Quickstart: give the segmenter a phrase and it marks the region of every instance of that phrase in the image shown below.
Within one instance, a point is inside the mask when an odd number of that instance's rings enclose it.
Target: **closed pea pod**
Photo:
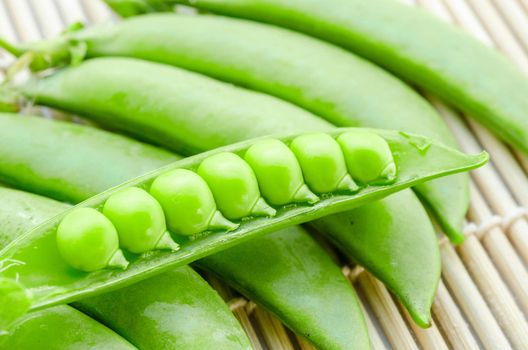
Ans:
[[[301,202],[316,203],[319,199],[315,194],[310,191],[304,182],[300,166],[292,151],[281,141],[274,139],[267,139],[259,142],[251,146],[247,151],[244,158],[255,172],[264,198],[274,205],[283,205],[295,202]]]
[[[338,136],[337,140],[344,154],[348,170],[352,177],[364,184],[382,184],[392,182],[396,177],[396,166],[390,149],[386,141],[377,135],[366,131],[349,131]]]
[[[256,177],[252,169],[244,160],[234,153],[228,152],[224,152],[206,158],[200,165],[197,172],[208,184],[213,194],[219,210],[229,219],[238,219],[249,216],[271,216],[275,215],[276,211],[266,203],[260,194]]]
[[[142,253],[156,249],[162,249],[177,250],[178,246],[172,239],[166,229],[165,217],[162,209],[159,203],[147,192],[137,187],[131,187],[116,193],[109,197],[104,206],[103,213],[114,225],[118,233],[121,246],[131,252],[136,253]]]
[[[334,138],[325,133],[314,133],[298,136],[291,142],[290,147],[295,155],[300,164],[306,182],[313,192],[320,193],[326,193],[336,191],[348,191],[353,192],[358,190],[358,187],[348,173],[344,158],[340,147]]]
[[[98,211],[92,208],[76,208],[64,217],[60,223],[57,230],[56,237],[58,250],[65,261],[71,266],[79,270],[89,272],[99,270],[108,267],[126,268],[128,263],[119,247],[119,241],[117,231],[111,222],[102,214]]]
[[[160,203],[165,213],[169,229],[175,233],[188,236],[209,230],[233,230],[239,226],[231,222],[224,218],[221,213],[217,210],[213,195],[206,182],[198,175],[192,171],[185,169],[176,169],[159,176],[154,180],[151,186],[150,192]]]

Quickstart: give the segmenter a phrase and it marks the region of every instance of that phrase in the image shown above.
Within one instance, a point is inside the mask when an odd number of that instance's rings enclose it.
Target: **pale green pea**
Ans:
[[[79,270],[90,272],[109,267],[127,268],[128,263],[119,247],[119,240],[117,232],[111,221],[98,211],[91,208],[76,208],[64,217],[57,228],[56,239],[59,252],[65,261],[71,266]]]
[[[343,152],[348,170],[354,180],[358,181],[364,184],[375,183],[386,183],[395,179],[396,175],[396,167],[392,153],[387,142],[380,136],[371,132],[358,130],[344,133],[338,136],[337,140]]]
[[[147,192],[142,189],[135,187],[130,187],[113,194],[108,198],[103,207],[103,213],[114,225],[119,236],[119,241],[121,246],[131,252],[136,253],[142,253],[156,249],[162,249],[177,250],[178,246],[172,239],[166,229],[165,217],[160,204]]]
[[[200,165],[197,172],[208,184],[212,192],[219,210],[229,219],[238,219],[249,216],[273,216],[277,212],[265,202],[261,197],[256,177],[250,166],[240,157],[234,153],[226,152],[216,154],[205,159]]]
[[[274,139],[267,139],[254,144],[248,149],[245,155],[245,160],[251,167],[255,173],[263,196],[268,202],[274,205],[283,205],[294,202],[302,202],[315,203],[320,199],[305,185],[300,166],[292,151],[281,141]]]
[[[310,189],[316,193],[326,193],[336,191],[345,191],[354,192],[358,190],[358,187],[348,173],[344,157],[340,147],[336,140],[326,133],[313,133],[302,135],[297,137],[291,142],[290,147],[295,155],[301,167],[304,178]]]
[[[224,218],[222,214],[217,210],[216,204],[212,193],[204,179],[192,171],[185,169],[175,169],[159,176],[154,180],[151,186],[150,192],[160,203],[164,211],[169,229],[175,233],[183,235],[192,235],[209,230],[233,230],[239,226],[231,222]]]

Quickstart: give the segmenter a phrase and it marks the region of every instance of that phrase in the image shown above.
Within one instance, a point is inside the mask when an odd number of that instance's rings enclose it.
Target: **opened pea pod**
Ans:
[[[1,252],[2,271],[0,277],[15,279],[25,288],[25,295],[31,298],[30,308],[34,309],[72,301],[145,278],[175,266],[185,264],[258,235],[348,209],[367,203],[426,180],[479,167],[487,161],[487,154],[466,155],[423,137],[392,131],[368,129],[336,129],[323,134],[337,140],[359,137],[384,141],[385,148],[370,150],[376,154],[390,149],[391,164],[379,163],[378,174],[368,183],[362,183],[348,192],[337,188],[329,192],[314,194],[316,182],[306,181],[298,171],[301,167],[296,156],[286,158],[283,154],[295,154],[289,147],[299,147],[299,141],[307,134],[276,138],[255,139],[221,148],[179,161],[102,193],[50,220],[19,238]],[[179,243],[180,249],[174,251],[175,245],[170,243],[169,249],[160,249],[157,243],[165,237],[164,223],[156,222],[154,239],[140,230],[138,236],[134,222],[128,223],[115,213],[121,207],[112,205],[116,198],[121,202],[127,202],[126,196],[135,197],[136,188],[151,194],[159,203],[166,217],[158,213],[156,218],[168,218],[179,213],[175,209],[185,208],[185,200],[191,199],[195,208],[205,208],[204,215],[198,217],[202,222],[176,222],[175,232],[170,232],[173,240]],[[234,199],[229,192],[217,191],[213,194],[208,184],[228,177],[231,168],[227,167],[227,175],[220,167],[217,174],[209,173],[209,183],[199,175],[212,171],[207,169],[210,161],[226,152],[240,157],[239,162],[251,158],[248,169],[255,173],[261,195],[245,201],[247,217],[229,220],[218,209],[230,207],[216,205],[227,200],[224,195]],[[111,238],[100,240],[109,247],[101,247],[109,254],[93,255],[99,260],[77,263],[74,256],[88,258],[81,244],[66,245],[61,240],[59,234],[73,214],[82,218],[75,221],[77,234],[86,234],[89,242],[91,232],[96,232],[98,238],[107,233]],[[301,201],[293,195],[288,203],[274,204],[275,190],[282,195],[294,188],[304,188],[312,194]],[[180,197],[173,184],[179,184],[180,177],[198,182],[199,195],[189,193]],[[366,166],[365,160],[342,146],[342,157],[336,157],[335,162]],[[148,254],[134,254],[128,240],[147,236]],[[111,268],[111,258],[117,250],[115,236],[129,264],[122,263],[119,269]],[[152,220],[152,212],[142,207],[151,208],[153,198],[132,206],[131,210],[151,215],[146,222]],[[276,164],[273,160],[276,149],[264,158],[262,147],[271,143],[281,145]],[[282,188],[274,187],[270,190],[268,174],[278,174]],[[267,203],[265,207],[274,209],[252,214],[256,202]],[[389,174],[394,178],[388,179],[386,169],[397,169]],[[319,171],[333,171],[337,165]],[[376,174],[369,164],[369,175]],[[377,158],[384,159],[388,154],[379,154]],[[127,230],[126,224],[134,226],[132,230]],[[100,270],[91,267],[105,265]],[[269,172],[277,163],[278,169]],[[295,183],[293,188],[286,178]],[[344,177],[341,172],[334,177]],[[167,198],[158,197],[162,192]],[[94,227],[96,219],[100,227]],[[355,174],[349,173],[353,181]],[[254,178],[249,177],[250,186]],[[1,295],[5,300],[9,295]],[[324,137],[321,133],[315,137]]]

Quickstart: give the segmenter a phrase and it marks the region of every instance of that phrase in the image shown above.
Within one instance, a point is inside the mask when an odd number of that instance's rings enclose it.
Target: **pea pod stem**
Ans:
[[[56,250],[46,242],[54,235],[57,224],[68,212],[58,216],[44,223],[35,229],[20,237],[0,252],[0,260],[11,259],[24,262],[1,272],[3,276],[12,278],[18,276],[19,280],[33,295],[32,309],[34,310],[65,302],[69,302],[160,273],[170,268],[188,263],[262,234],[356,207],[429,179],[475,168],[484,164],[489,156],[485,153],[473,156],[466,155],[442,145],[437,144],[425,138],[391,131],[369,129],[387,141],[394,155],[398,170],[398,179],[392,185],[364,187],[354,194],[346,195],[337,194],[324,199],[313,205],[297,205],[278,208],[276,217],[270,218],[256,218],[242,223],[238,229],[230,232],[217,232],[195,240],[181,243],[181,249],[176,252],[154,252],[149,256],[131,260],[129,267],[125,271],[103,270],[90,274],[73,274],[64,268],[64,263],[55,256]],[[202,160],[219,152],[241,153],[261,138],[228,146],[182,160],[104,192],[73,208],[86,207],[98,208],[111,194],[130,186],[146,186],[158,175],[177,168],[196,168]],[[329,135],[335,136],[341,133],[354,130],[345,128],[328,131]],[[415,145],[416,144],[431,143],[425,153]],[[64,279],[58,286],[53,281],[61,275]],[[295,136],[286,136],[279,139],[288,142]],[[39,287],[43,284],[47,284],[46,290]],[[41,252],[35,256],[35,247]]]

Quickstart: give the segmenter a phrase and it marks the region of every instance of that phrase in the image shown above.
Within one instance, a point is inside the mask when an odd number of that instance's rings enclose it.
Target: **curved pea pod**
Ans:
[[[356,126],[394,129],[423,135],[456,148],[455,139],[438,114],[427,101],[404,83],[379,67],[343,49],[312,37],[274,26],[243,20],[210,15],[204,16],[190,16],[171,14],[152,14],[124,20],[117,24],[91,27],[84,30],[69,33],[50,42],[22,44],[24,49],[49,57],[58,56],[49,63],[62,59],[59,64],[65,64],[71,60],[68,54],[69,46],[81,42],[86,44],[88,57],[111,56],[128,56],[177,66],[272,95],[300,106],[338,126]],[[462,227],[469,203],[468,178],[465,174],[420,184],[415,189],[423,200],[429,205],[448,236],[457,243],[463,240]],[[163,4],[167,9],[166,1],[157,1],[145,7],[148,11],[157,10],[154,5]],[[229,13],[225,2],[217,2],[218,12],[222,9]],[[207,3],[198,1],[198,6],[213,6]],[[263,10],[253,15],[261,16],[269,11]],[[237,3],[238,7],[250,5],[251,1],[243,4]],[[279,20],[275,16],[269,20]]]
[[[199,261],[198,265],[229,280],[245,295],[251,295],[260,300],[266,300],[265,307],[280,318],[288,326],[320,348],[333,349],[346,349],[353,343],[355,349],[369,349],[369,341],[361,311],[355,292],[349,285],[338,267],[301,226],[293,226],[247,242],[224,251],[218,254],[211,255]],[[274,274],[273,283],[258,284],[238,269],[232,260],[247,267],[257,279],[269,281],[270,272]],[[292,285],[303,291],[301,295],[295,295],[290,299],[284,296],[292,294]],[[247,250],[262,251],[258,259],[248,254]],[[314,283],[313,275],[319,276],[318,283]],[[306,310],[303,314],[297,310]],[[282,257],[278,262],[277,256]]]
[[[229,221],[217,210],[215,201],[212,193],[204,179],[192,171],[184,169],[177,169],[162,174],[153,181],[150,188],[150,192],[160,203],[166,213],[168,226],[172,232],[186,236],[195,235],[202,232],[210,230],[224,230],[231,231],[237,229],[238,225]]]
[[[276,237],[286,235],[287,230],[279,234],[263,236],[215,254],[215,266],[202,259],[199,266],[208,268],[245,295],[249,299],[267,308],[288,324],[294,332],[304,335],[320,349],[342,348],[350,339],[356,339],[358,347],[365,343],[359,341],[368,337],[362,316],[354,306],[356,302],[349,283],[336,273],[335,266],[327,264],[327,258],[321,247],[312,244],[309,237],[302,234],[294,235],[297,239],[284,240]],[[139,153],[145,146],[138,142],[84,126],[37,118],[0,114],[0,141],[0,151],[7,161],[0,166],[0,174],[10,173],[9,183],[35,188],[35,182],[39,185],[40,191],[54,197],[65,197],[82,194],[85,198],[103,191],[114,176],[114,185],[118,183],[123,170],[111,168],[114,163],[123,163],[125,169],[142,169],[140,165],[147,166],[153,162],[146,153]],[[53,212],[48,212],[60,203],[17,191],[3,190],[0,196],[0,221],[17,227],[18,233],[22,233],[43,220],[43,212],[52,216],[64,209],[64,205]],[[188,337],[182,338],[176,321],[167,325],[163,320],[170,319],[171,308],[157,308],[158,312],[149,313],[151,327],[142,327],[134,330],[134,339],[139,339],[140,331],[144,332],[142,348],[148,347],[150,338],[164,339],[186,349],[191,349],[194,344]],[[217,318],[200,317],[201,323],[185,324],[185,333],[191,333],[203,340],[210,339],[212,343],[201,348],[217,348],[220,341],[202,333],[214,328],[225,335],[225,339],[246,339],[239,327],[234,327],[228,322],[216,323]],[[181,307],[187,312],[187,301],[199,288],[200,284],[191,284],[192,279],[186,282],[174,280],[180,287]],[[266,260],[275,262],[269,265],[260,265],[256,275],[253,264],[240,264],[238,258],[224,254],[234,248],[255,262]],[[196,313],[220,315],[221,307],[214,304],[205,304],[204,300],[215,300],[203,297],[200,303],[196,305]],[[174,156],[162,151],[151,155],[162,158],[169,164]],[[310,296],[310,305],[299,303],[299,295]],[[91,173],[93,163],[110,171]],[[41,167],[41,164],[50,164],[56,159],[65,160],[54,167]],[[12,170],[22,165],[31,173],[31,178],[20,171]],[[105,315],[99,313],[99,318],[103,323],[112,322]],[[305,286],[325,286],[325,294],[314,288]],[[304,283],[286,283],[300,277]],[[15,181],[23,174],[26,181],[22,183]],[[136,164],[134,168],[125,166],[127,161]],[[139,154],[133,159],[127,158],[130,153]],[[269,250],[261,250],[262,246],[275,247]],[[163,333],[163,337],[155,335],[155,330]],[[331,276],[335,276],[332,284],[327,281]],[[2,206],[4,200],[9,200],[8,206]],[[165,290],[157,285],[155,291]],[[74,162],[81,157],[84,162]],[[110,142],[115,138],[122,142]],[[326,293],[331,294],[332,298],[325,297]],[[57,181],[63,186],[54,186]],[[8,227],[0,224],[0,229]]]
[[[290,147],[295,155],[300,164],[306,182],[311,189],[317,193],[326,193],[338,191],[345,191],[354,192],[358,190],[358,187],[348,172],[343,153],[335,139],[324,133],[315,133],[300,136],[296,138],[291,142]]]
[[[178,246],[172,239],[166,229],[165,217],[161,206],[155,199],[144,190],[136,187],[130,187],[109,197],[105,203],[102,212],[114,225],[118,233],[120,245],[132,253],[143,253],[157,249],[162,249],[177,250]]]
[[[389,290],[393,291],[409,312],[415,322],[422,327],[429,327],[431,318],[430,305],[432,305],[440,277],[441,267],[437,236],[425,210],[416,205],[420,200],[410,191],[401,191],[383,200],[368,204],[344,213],[335,214],[314,221],[309,224],[319,231],[326,234],[336,245],[341,250],[363,266],[369,266],[370,272],[382,280]],[[415,204],[419,210],[408,211],[408,205]],[[420,227],[420,230],[407,230],[409,224]],[[337,234],[345,231],[349,236]],[[394,261],[398,261],[398,268],[394,267]],[[411,247],[412,254],[408,254]]]
[[[233,153],[226,152],[215,155],[204,160],[200,165],[197,172],[207,183],[213,193],[216,202],[220,211],[229,219],[239,219],[250,216],[272,216],[276,214],[276,210],[268,205],[261,197],[256,176],[250,166],[239,156]]]
[[[104,269],[89,273],[73,273],[65,261],[61,258],[56,246],[49,241],[55,238],[57,227],[66,216],[82,208],[98,208],[113,194],[131,186],[147,188],[161,175],[180,169],[196,168],[205,159],[215,154],[223,152],[244,153],[255,144],[263,143],[260,139],[238,143],[181,160],[104,192],[45,222],[33,230],[21,236],[0,252],[0,261],[16,261],[21,263],[13,265],[1,272],[0,276],[8,278],[17,278],[33,296],[32,308],[42,308],[64,302],[69,302],[114,288],[125,283],[129,284],[203,257],[271,231],[316,219],[329,214],[344,211],[362,205],[423,181],[440,176],[468,170],[483,165],[487,160],[487,153],[469,156],[419,136],[403,135],[397,131],[369,130],[384,138],[393,152],[398,171],[397,179],[393,184],[382,186],[369,186],[354,194],[337,194],[329,196],[312,205],[290,205],[279,208],[275,217],[254,218],[242,222],[236,230],[215,232],[190,240],[181,239],[180,244],[182,248],[177,252],[156,251],[146,256],[130,257],[130,265],[124,271]],[[334,137],[354,129],[334,129],[328,134]],[[418,145],[424,143],[431,144],[425,153]],[[279,138],[287,143],[297,135]]]
[[[105,326],[73,308],[65,305],[33,312],[20,319],[12,328],[9,333],[0,336],[0,348],[5,349],[29,350],[40,349],[70,349],[89,350],[95,347],[120,350],[131,350],[137,348]]]
[[[282,205],[299,202],[305,202],[313,204],[320,200],[316,195],[311,192],[304,182],[302,172],[299,164],[293,152],[281,141],[274,139],[268,139],[256,143],[249,147],[245,154],[244,158],[255,172],[261,190],[264,197],[273,205]]]
[[[182,3],[219,13],[271,23],[297,30],[342,46],[437,94],[477,119],[504,140],[528,153],[528,123],[525,117],[528,103],[524,97],[528,89],[528,80],[518,68],[498,52],[484,45],[459,29],[440,20],[425,11],[388,0],[363,1],[336,0],[329,6],[315,0],[298,0],[286,2],[274,0],[221,0],[186,0],[178,1],[168,0],[161,3]]]
[[[249,342],[243,331],[224,302],[197,273],[188,267],[182,267],[162,275],[121,289],[117,292],[79,301],[75,306],[93,315],[97,320],[111,328],[139,348],[156,349],[170,347],[189,349],[217,348],[222,349],[250,349]],[[93,319],[68,306],[59,306],[33,312],[17,321],[4,337],[0,336],[0,345],[10,349],[61,348],[82,344],[96,344],[101,347],[116,349],[130,349],[135,347]],[[0,242],[8,242],[44,221],[68,209],[69,205],[36,195],[12,189],[0,188]],[[215,337],[210,336],[210,329],[216,329]],[[189,318],[199,320],[197,323],[188,323]],[[102,313],[103,305],[108,305],[109,309]],[[111,303],[105,304],[107,299],[111,299]],[[162,300],[164,307],[159,307]]]

